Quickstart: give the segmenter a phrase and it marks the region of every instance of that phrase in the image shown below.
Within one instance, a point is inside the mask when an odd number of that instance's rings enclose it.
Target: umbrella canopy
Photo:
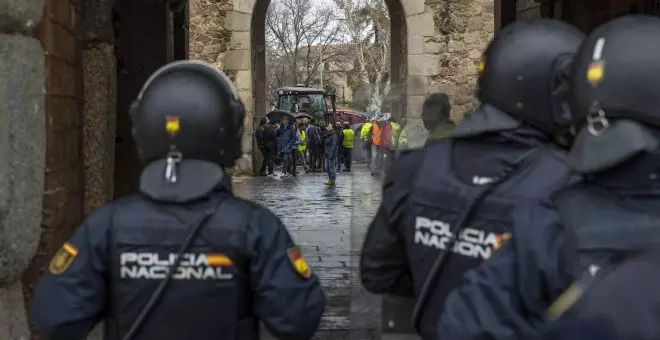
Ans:
[[[270,122],[276,123],[280,121],[282,117],[286,116],[287,117],[288,117],[290,121],[294,121],[294,115],[288,111],[280,110],[277,109],[270,112],[266,115]]]

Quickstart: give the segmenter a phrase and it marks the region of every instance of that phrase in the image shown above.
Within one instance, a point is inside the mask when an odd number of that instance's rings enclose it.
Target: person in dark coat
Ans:
[[[291,156],[292,152],[292,148],[296,140],[296,132],[294,127],[287,116],[283,116],[281,119],[281,125],[277,132],[279,151],[282,155],[283,161],[283,173],[282,178],[287,178],[292,176],[291,168],[292,164],[292,160]]]
[[[309,152],[309,164],[311,172],[317,172],[319,168],[319,162],[321,145],[321,136],[319,131],[319,127],[317,126],[315,121],[311,121],[306,130],[307,140],[307,145]]]
[[[328,180],[325,184],[332,187],[336,186],[336,178],[337,168],[336,164],[338,160],[338,153],[339,137],[338,133],[334,128],[334,124],[327,124],[327,132],[325,140],[324,155],[326,168],[326,172],[328,176]]]
[[[421,115],[424,126],[428,133],[427,142],[444,138],[449,137],[455,126],[454,122],[450,119],[451,105],[448,96],[443,93],[433,93],[427,97],[423,104],[422,115]]]
[[[342,126],[341,122],[336,122],[334,130],[337,135],[338,135],[339,141],[338,143],[336,153],[337,151],[337,162],[336,167],[337,171],[341,171],[341,165],[344,161],[344,157],[343,148],[341,142],[343,139],[343,135]]]
[[[325,143],[328,132],[327,126],[325,121],[321,121],[319,124],[319,133],[320,137],[319,150],[319,156],[320,154],[319,160],[318,169],[322,171],[326,171],[325,162]]]
[[[263,156],[263,159],[260,171],[260,176],[270,175],[274,175],[274,159],[277,149],[277,138],[275,129],[266,118],[262,118],[260,122],[260,126],[257,131],[257,139],[258,147]]]

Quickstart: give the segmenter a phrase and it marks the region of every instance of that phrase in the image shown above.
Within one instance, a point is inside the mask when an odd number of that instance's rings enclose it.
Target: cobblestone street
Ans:
[[[365,166],[356,165],[352,173],[344,172],[338,173],[336,188],[329,188],[324,185],[326,178],[325,173],[313,173],[305,174],[303,170],[297,178],[283,180],[277,177],[239,178],[234,181],[234,192],[239,196],[253,200],[271,209],[282,219],[296,241],[301,247],[313,271],[320,279],[325,289],[327,300],[326,311],[319,330],[315,338],[320,340],[341,339],[361,340],[366,339],[379,339],[380,311],[380,299],[366,292],[361,288],[358,271],[359,265],[359,251],[368,225],[378,206],[380,195],[380,185],[377,180],[371,177]],[[265,330],[263,339],[273,339]]]

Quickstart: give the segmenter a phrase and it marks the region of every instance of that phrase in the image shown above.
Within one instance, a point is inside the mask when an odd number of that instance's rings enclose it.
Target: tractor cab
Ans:
[[[285,87],[277,89],[278,97],[277,109],[291,112],[294,116],[303,115],[307,115],[318,122],[323,121],[327,122],[334,121],[333,117],[336,117],[335,93],[328,94],[325,90],[321,89],[304,87],[303,85],[297,85],[292,87]]]

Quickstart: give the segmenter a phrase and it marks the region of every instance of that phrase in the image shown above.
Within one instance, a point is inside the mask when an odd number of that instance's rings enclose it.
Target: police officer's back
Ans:
[[[420,328],[423,339],[436,339],[438,335],[436,326],[446,295],[461,282],[462,273],[486,260],[510,235],[510,213],[520,201],[547,199],[550,192],[563,186],[570,176],[563,159],[564,153],[553,138],[566,132],[560,127],[562,112],[560,102],[561,83],[553,83],[554,74],[577,49],[584,36],[576,29],[559,22],[542,20],[534,23],[514,23],[495,36],[485,54],[479,81],[478,98],[483,104],[455,128],[453,138],[428,142],[422,149],[402,154],[392,167],[384,186],[382,204],[369,229],[363,248],[361,264],[363,285],[372,292],[414,296],[418,299],[417,313],[421,317]]]
[[[561,317],[557,323],[551,325],[545,339],[561,339],[573,337],[586,327],[594,333],[599,324],[608,326],[617,339],[660,339],[660,220],[660,189],[658,173],[660,166],[660,77],[660,66],[654,62],[660,55],[660,18],[634,15],[616,19],[597,28],[591,33],[576,57],[571,77],[571,107],[580,131],[569,156],[570,164],[579,172],[585,174],[585,182],[564,191],[556,198],[562,223],[575,239],[573,257],[580,262],[590,261],[591,265],[556,302],[549,311],[550,317]]]
[[[243,340],[258,339],[258,324],[260,320],[277,336],[283,339],[308,339],[314,333],[324,308],[324,297],[318,282],[280,220],[265,208],[232,195],[230,178],[222,169],[233,164],[241,154],[240,145],[243,129],[244,109],[231,84],[224,74],[212,66],[199,62],[184,61],[165,65],[148,80],[131,109],[133,133],[141,160],[145,165],[140,180],[140,193],[106,205],[94,211],[56,254],[36,290],[31,310],[31,321],[52,340],[83,338],[97,322],[104,321],[106,340],[139,339],[220,339]]]

